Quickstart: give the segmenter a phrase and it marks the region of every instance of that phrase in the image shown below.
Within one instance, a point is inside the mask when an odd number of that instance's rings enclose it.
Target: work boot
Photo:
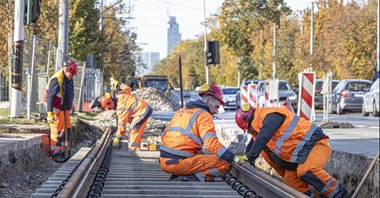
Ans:
[[[194,175],[196,174],[193,174],[189,175],[179,176],[174,180],[172,181],[180,181],[193,182],[197,182],[201,181]]]
[[[113,148],[116,149],[121,149],[121,145],[120,138],[118,137],[114,137],[113,142]]]
[[[53,154],[53,160],[58,163],[63,163],[67,161],[67,160],[64,156],[64,152],[62,151],[60,151]]]
[[[177,181],[179,180],[175,180],[180,176],[173,175],[172,174],[168,180],[169,181]]]

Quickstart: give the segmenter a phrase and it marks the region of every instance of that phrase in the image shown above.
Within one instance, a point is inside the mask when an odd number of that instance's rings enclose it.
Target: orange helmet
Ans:
[[[249,117],[254,113],[252,112],[256,109],[248,103],[244,103],[237,111],[235,115],[235,121],[238,126],[245,131],[247,130],[249,123]]]
[[[221,89],[218,85],[214,84],[210,84],[212,85],[202,85],[199,90],[199,96],[202,97],[205,95],[211,95],[220,101],[223,106],[225,104],[223,100],[223,93]]]
[[[65,67],[67,67],[67,71],[71,73],[72,75],[76,75],[78,70],[78,66],[77,65],[74,61],[70,60],[65,64]]]
[[[112,101],[112,97],[108,97],[111,95],[106,93],[105,96],[104,96],[100,99],[100,103],[104,110],[115,110],[115,105],[113,99]]]

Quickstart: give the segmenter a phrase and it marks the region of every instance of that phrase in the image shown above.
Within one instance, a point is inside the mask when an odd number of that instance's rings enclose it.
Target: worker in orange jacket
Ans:
[[[120,140],[125,133],[127,123],[129,123],[132,129],[129,133],[129,148],[133,150],[140,150],[141,141],[143,133],[149,118],[152,114],[153,110],[146,102],[137,98],[131,94],[132,90],[128,84],[120,83],[111,77],[111,86],[115,88],[118,91],[116,101],[117,101],[116,110],[118,128],[116,134],[116,136],[113,141],[113,147],[117,149],[121,148]]]
[[[44,101],[46,105],[47,111],[47,120],[50,125],[50,146],[54,160],[60,163],[65,162],[69,156],[64,156],[64,152],[65,147],[64,142],[65,138],[65,133],[70,134],[71,128],[70,111],[72,107],[74,96],[74,83],[73,78],[76,74],[78,70],[77,64],[74,61],[70,60],[64,64],[66,65],[53,75],[50,79],[46,88],[45,93]]]
[[[224,105],[223,98],[223,94],[220,88],[216,85],[203,85],[198,92],[202,99],[188,102],[185,107],[178,110],[173,117],[162,136],[162,145],[160,145],[160,156],[159,160],[160,166],[165,172],[173,174],[169,180],[180,181],[212,181],[215,177],[220,176],[229,171],[231,162],[233,162],[235,155],[220,143],[216,135],[214,122],[212,115],[217,114],[220,106]],[[206,148],[208,152],[203,152],[202,148]]]
[[[252,135],[251,140],[246,148],[246,155],[242,156],[251,164],[254,165],[256,159],[260,154],[276,171],[284,179],[284,183],[305,194],[312,197],[322,195],[328,197],[339,198],[347,196],[347,191],[340,182],[330,176],[324,169],[331,155],[331,148],[328,141],[328,136],[325,135],[321,128],[294,114],[285,108],[255,108],[248,104],[243,104],[241,108],[236,112],[235,119],[238,126]]]

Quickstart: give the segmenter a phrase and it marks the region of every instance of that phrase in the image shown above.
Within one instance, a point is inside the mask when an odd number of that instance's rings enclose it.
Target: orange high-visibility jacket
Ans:
[[[294,114],[288,110],[284,108],[257,108],[254,113],[254,117],[251,123],[252,128],[259,133],[262,126],[264,120],[267,115],[271,113],[278,113],[283,115],[286,117],[284,123],[280,126],[266,145],[273,153],[282,159],[288,162],[297,163],[303,163],[306,159],[311,150],[314,146],[321,138],[325,136],[322,130],[317,130],[318,126]],[[256,142],[256,137],[255,133],[252,135]]]
[[[179,110],[174,114],[173,118],[167,127],[165,133],[162,134],[162,144],[160,147],[161,153],[161,157],[167,157],[182,158],[191,157],[196,154],[201,153],[202,147],[206,148],[210,152],[229,162],[233,161],[234,154],[220,143],[216,135],[214,122],[211,114],[207,111],[208,107],[203,101],[199,100],[191,103],[196,105],[192,107],[186,107]]]
[[[145,101],[141,100],[140,100],[133,95],[131,94],[132,90],[129,86],[123,84],[119,87],[121,87],[121,89],[118,93],[117,98],[117,109],[116,109],[118,117],[120,122],[126,124],[126,122],[131,122],[131,114],[135,115],[136,116],[143,115],[148,107],[147,103]],[[123,118],[128,118],[127,120]]]

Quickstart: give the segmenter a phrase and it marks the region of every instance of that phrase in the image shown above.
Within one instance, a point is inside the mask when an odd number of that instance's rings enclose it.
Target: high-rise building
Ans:
[[[179,33],[179,25],[176,21],[176,17],[172,16],[169,16],[168,26],[167,33],[167,52],[168,54],[172,51],[174,47],[180,43],[181,39],[181,33]]]
[[[141,54],[142,62],[148,67],[145,69],[141,68],[139,72],[138,70],[138,74],[152,74],[153,72],[153,67],[159,60],[160,56],[159,52],[142,52]]]

